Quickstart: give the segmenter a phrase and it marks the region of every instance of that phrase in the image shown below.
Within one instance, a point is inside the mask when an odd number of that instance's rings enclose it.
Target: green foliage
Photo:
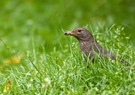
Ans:
[[[68,95],[87,95],[91,94],[92,95],[99,94],[103,95],[110,94],[108,95],[127,94],[135,94],[135,84],[134,80],[135,80],[134,45],[131,39],[133,33],[131,33],[134,27],[135,23],[134,24],[135,17],[133,14],[135,11],[134,5],[134,1],[126,0],[113,0],[109,1],[105,0],[91,0],[87,1],[77,0],[73,1],[73,0],[66,1],[58,0],[54,1],[48,0],[18,0],[14,1],[10,0],[1,0],[0,7],[0,57],[0,94],[9,95],[22,95],[26,94],[31,95],[35,94],[50,95]],[[128,63],[128,65],[125,65],[118,61],[113,62],[109,60],[96,58],[96,63],[92,65],[91,61],[86,65],[82,59],[80,51],[78,42],[73,38],[64,36],[64,32],[68,30],[76,28],[77,27],[84,27],[91,31],[94,36],[101,45],[105,48],[119,57],[125,59]],[[11,84],[8,83],[10,80]]]

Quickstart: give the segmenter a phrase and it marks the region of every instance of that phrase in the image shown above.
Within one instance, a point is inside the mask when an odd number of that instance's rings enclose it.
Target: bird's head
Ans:
[[[93,36],[92,35],[87,29],[83,28],[77,28],[71,31],[66,32],[65,35],[68,35],[73,36],[79,40],[80,41],[84,41],[93,40]]]

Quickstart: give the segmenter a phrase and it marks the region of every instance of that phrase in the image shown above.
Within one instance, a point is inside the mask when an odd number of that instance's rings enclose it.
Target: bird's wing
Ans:
[[[93,50],[102,58],[111,58],[113,60],[116,58],[115,55],[106,50],[107,49],[102,48],[102,46],[97,43],[96,42],[93,46]]]

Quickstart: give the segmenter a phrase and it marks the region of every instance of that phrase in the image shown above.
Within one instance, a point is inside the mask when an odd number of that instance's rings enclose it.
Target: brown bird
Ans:
[[[87,29],[83,28],[77,28],[71,31],[66,32],[65,35],[68,35],[73,36],[79,41],[80,45],[81,52],[82,52],[86,62],[88,61],[87,58],[89,57],[92,61],[93,64],[94,62],[94,58],[96,54],[98,54],[100,58],[109,58],[113,60],[116,60],[116,56],[105,49],[95,40],[93,36]],[[125,60],[121,59],[119,60],[124,63],[125,63]]]

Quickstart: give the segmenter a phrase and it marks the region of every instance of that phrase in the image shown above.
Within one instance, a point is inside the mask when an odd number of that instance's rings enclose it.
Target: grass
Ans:
[[[134,94],[134,87],[135,85],[134,81],[135,77],[134,70],[134,62],[132,58],[135,54],[133,52],[133,47],[129,46],[123,47],[125,46],[119,46],[122,44],[121,39],[121,38],[116,39],[112,38],[114,40],[109,40],[103,39],[105,43],[101,43],[104,47],[108,48],[111,52],[116,52],[115,54],[122,57],[128,61],[130,65],[126,66],[118,61],[117,61],[113,63],[112,62],[108,60],[104,60],[96,59],[96,63],[94,64],[90,63],[89,65],[86,65],[82,59],[81,55],[79,51],[79,45],[76,40],[75,40],[71,38],[65,38],[67,44],[63,45],[60,44],[60,49],[54,47],[51,53],[47,54],[44,46],[42,46],[42,52],[39,51],[37,47],[38,47],[37,43],[33,41],[32,49],[31,51],[27,51],[24,56],[20,63],[16,65],[12,64],[15,62],[8,64],[3,64],[1,67],[1,81],[1,85],[0,90],[1,88],[1,93],[16,94],[51,94],[49,95],[56,94],[67,94],[71,95],[78,94],[82,95],[82,94],[86,95],[89,94],[123,94]],[[3,90],[7,84],[8,79],[9,81],[10,79],[11,83],[10,89],[9,90],[8,88],[6,92],[3,92]],[[9,52],[14,51],[16,55],[17,53],[18,55],[22,53],[24,52],[14,50],[14,48],[10,48]],[[111,34],[107,35],[111,37],[120,36],[116,34],[118,33],[113,32],[115,34],[109,35]],[[95,36],[97,34],[97,38],[101,36],[102,37],[104,38],[102,33],[99,34],[95,32]],[[113,29],[109,29],[108,31],[106,28],[106,32],[110,32],[114,30]],[[119,49],[115,50],[116,47],[122,48],[120,52]],[[119,28],[115,30],[117,32]],[[114,47],[112,43],[116,43],[114,45]],[[121,27],[120,29],[119,33],[120,31],[121,33]],[[10,58],[7,60],[11,60]]]
[[[92,1],[88,3],[83,3],[80,1],[72,1],[65,5],[63,5],[64,1],[60,1],[60,0],[52,2],[50,1],[42,2],[44,1],[36,1],[32,0],[11,2],[12,1],[2,1],[1,9],[2,7],[3,9],[0,13],[0,57],[0,95],[26,95],[24,94],[33,95],[74,95],[94,95],[98,94],[105,95],[122,95],[129,94],[134,95],[135,89],[135,75],[134,44],[130,37],[126,31],[129,22],[133,20],[132,14],[128,14],[129,18],[125,19],[126,15],[121,16],[123,13],[119,10],[115,11],[115,9],[108,7],[116,4],[116,7],[122,10],[123,6],[118,7],[120,1],[113,1],[109,2],[105,1],[101,5],[99,1],[95,2],[97,7],[91,3]],[[95,64],[92,64],[91,61],[86,65],[82,59],[82,58],[77,40],[72,37],[68,37],[64,36],[64,32],[68,30],[73,29],[80,26],[84,27],[91,31],[94,36],[101,45],[105,48],[119,57],[125,59],[128,63],[128,65],[124,65],[119,61],[112,61],[108,59],[100,59],[96,58]],[[116,24],[116,17],[120,17],[119,21],[125,24]],[[111,9],[112,13],[109,13],[109,16],[103,13],[110,12]],[[80,3],[82,7],[77,8]],[[87,7],[89,3],[92,7]],[[103,10],[107,8],[110,8],[107,12],[107,10]],[[131,13],[127,10],[124,10],[128,13]],[[101,12],[97,12],[102,8]],[[91,11],[91,15],[89,14],[89,10]],[[119,14],[115,15],[118,11]],[[70,7],[73,10],[69,10]],[[85,12],[85,15],[82,13]]]

